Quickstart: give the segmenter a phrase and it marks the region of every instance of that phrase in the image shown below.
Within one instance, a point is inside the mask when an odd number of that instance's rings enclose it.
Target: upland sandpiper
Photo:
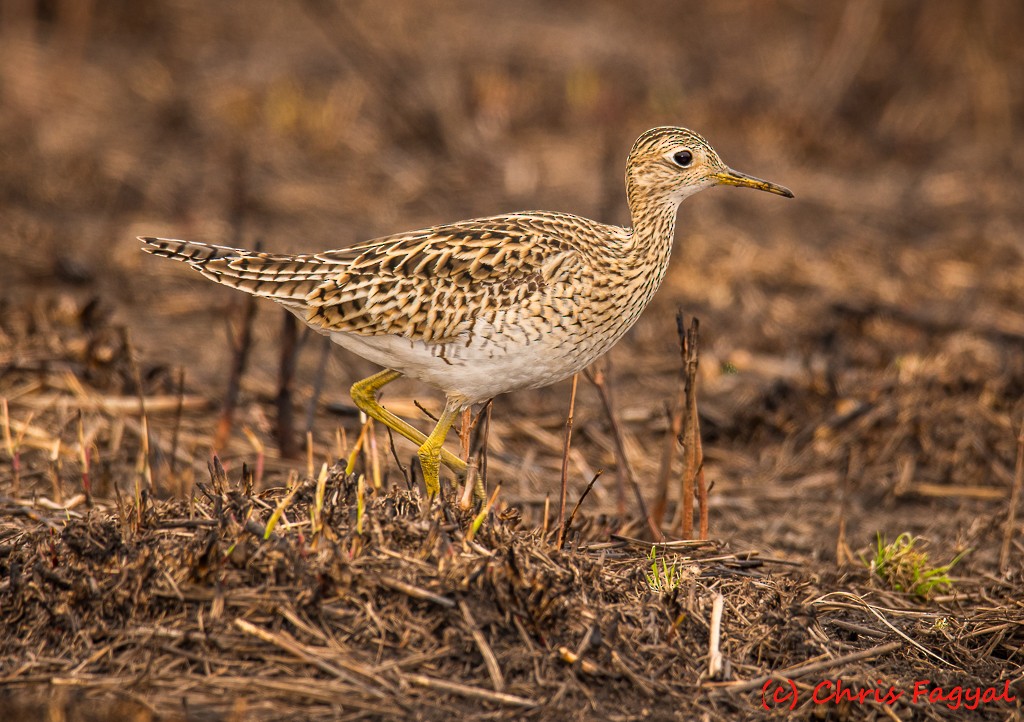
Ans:
[[[442,446],[456,415],[472,405],[514,390],[545,386],[575,374],[606,352],[636,321],[660,285],[667,271],[679,203],[689,196],[716,185],[742,186],[793,197],[784,187],[731,170],[699,134],[679,127],[658,127],[641,134],[633,146],[626,163],[626,192],[633,227],[615,226],[564,213],[532,211],[474,219],[389,236],[339,250],[295,255],[280,255],[179,240],[140,237],[147,252],[185,262],[209,279],[280,303],[321,334],[386,369],[351,386],[352,401],[369,416],[417,444],[428,495],[438,494],[440,463],[464,476],[466,464]],[[376,392],[402,375],[421,380],[446,394],[446,406],[429,436],[379,405]]]

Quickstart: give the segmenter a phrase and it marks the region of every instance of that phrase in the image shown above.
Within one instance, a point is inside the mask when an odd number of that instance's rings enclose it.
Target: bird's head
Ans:
[[[785,187],[735,171],[724,164],[718,154],[702,136],[685,128],[665,126],[652,129],[641,135],[634,144],[628,158],[626,183],[631,207],[637,202],[667,202],[677,204],[694,193],[716,185],[727,185],[753,188],[792,198],[794,194]]]

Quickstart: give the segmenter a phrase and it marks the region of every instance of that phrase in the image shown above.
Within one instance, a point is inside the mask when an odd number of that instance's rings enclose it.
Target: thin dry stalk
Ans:
[[[683,414],[685,407],[685,382],[681,371],[678,387],[678,397],[672,409],[666,411],[669,418],[669,427],[666,431],[663,441],[662,455],[659,464],[656,498],[652,513],[652,518],[659,527],[663,524],[668,505],[668,492],[674,458],[679,444],[678,440],[682,432]]]
[[[314,458],[315,454],[312,431],[307,431],[306,438],[307,472],[308,477],[312,478],[314,474],[315,463]]]
[[[626,513],[625,498],[625,487],[629,480],[633,478],[632,468],[625,450],[625,443],[615,415],[612,394],[605,369],[610,369],[610,358],[606,357],[605,368],[595,367],[586,371],[586,376],[598,391],[606,417],[612,430],[615,444],[617,460],[616,495],[617,512],[620,517],[624,517]]]
[[[465,481],[461,495],[458,502],[460,508],[464,510],[470,509],[473,505],[474,489],[477,478],[477,470],[475,461],[469,461],[467,465]]]
[[[255,296],[248,296],[242,302],[242,314],[237,335],[233,332],[228,320],[227,330],[232,348],[232,360],[226,388],[213,440],[214,453],[225,448],[231,435],[235,410],[237,406],[242,378],[246,369],[252,344],[252,328],[257,309]]]
[[[488,400],[473,419],[471,427],[471,441],[469,447],[470,451],[467,457],[467,468],[464,493],[460,505],[465,509],[470,508],[474,499],[481,501],[486,500],[486,471],[488,459],[487,453],[493,400]],[[475,450],[476,458],[472,459]]]
[[[368,445],[368,453],[369,457],[372,481],[374,489],[379,490],[382,486],[382,468],[376,435],[372,418],[369,424],[369,428],[367,433]]]
[[[366,687],[365,681],[380,682],[365,673],[358,673],[363,681],[349,672],[331,664],[311,650],[307,645],[303,645],[289,635],[282,632],[276,633],[263,629],[241,618],[237,618],[233,622],[238,629],[280,649],[323,671],[335,677],[360,686],[363,690],[376,697],[384,696],[379,690]]]
[[[459,430],[459,434],[461,453],[461,457],[465,462],[469,460],[471,438],[472,424],[472,409],[467,407],[463,411]]]
[[[685,387],[686,409],[683,415],[683,427],[679,440],[684,450],[684,465],[680,493],[680,501],[674,527],[683,538],[692,538],[695,488],[700,497],[700,538],[706,538],[708,533],[707,508],[707,491],[703,469],[703,458],[697,404],[697,374],[699,363],[699,319],[693,318],[688,329],[684,329],[684,317],[681,311],[676,314],[677,330],[683,343],[682,353],[685,367]]]
[[[558,521],[559,519],[559,532],[556,544],[560,549],[563,544],[565,528],[565,511],[567,496],[568,467],[574,415],[574,409],[578,383],[578,373],[572,376],[568,414],[566,418],[560,480],[560,495]],[[545,532],[547,525],[545,522]]]
[[[1024,424],[1022,426],[1017,439],[1017,451],[1015,473],[1010,495],[1007,518],[1004,528],[1003,540],[1000,552],[999,563],[1001,572],[1005,574],[1009,571],[1010,555],[1013,544],[1013,538],[1015,533],[1017,512],[1024,483]]]
[[[256,484],[261,484],[265,466],[265,445],[255,432],[247,427],[243,427],[243,432],[256,453],[256,462],[254,476],[254,480]]]
[[[308,404],[305,422],[305,430],[308,432],[312,431],[315,421],[316,412],[325,382],[327,365],[332,343],[329,337],[324,336],[320,339],[321,347],[317,367],[314,377],[311,397]]]
[[[141,526],[144,512],[143,505],[142,482],[145,481],[147,489],[153,489],[153,477],[150,459],[150,450],[151,446],[150,429],[141,374],[127,330],[124,330],[122,340],[135,382],[137,391],[141,428],[141,447],[138,465],[135,477],[135,497],[137,517],[136,522]]]
[[[509,694],[496,692],[429,677],[419,674],[408,674],[406,680],[421,686],[470,698],[477,699],[499,704],[523,707],[535,707],[539,705],[537,701]]]
[[[663,541],[665,537],[649,513],[638,482],[625,450],[625,444],[623,434],[615,415],[610,391],[606,377],[603,372],[599,371],[593,373],[587,372],[587,377],[598,391],[607,419],[612,430],[618,456],[620,472],[619,476],[620,486],[624,475],[633,490],[640,516],[646,523],[649,530],[656,541]],[[620,488],[619,493],[620,516],[625,516],[624,489]]]
[[[468,606],[464,600],[459,600],[459,607],[464,619],[483,658],[495,692],[502,692],[505,687],[505,681],[497,659],[486,637],[477,624]]]
[[[560,531],[558,541],[558,548],[562,548],[564,544],[564,539],[567,532],[571,528],[577,513],[582,504],[599,478],[603,474],[603,470],[599,470],[592,478],[578,500],[571,512],[568,519],[564,523]]]
[[[92,506],[91,491],[90,466],[90,448],[86,443],[84,429],[84,425],[83,414],[79,410],[78,419],[78,442],[81,468],[82,470],[82,485],[86,500],[87,506]]]
[[[349,455],[345,471],[346,475],[352,474],[356,466],[356,462],[365,442],[368,431],[370,427],[371,419],[367,417],[361,428],[359,435],[353,448]],[[394,452],[394,446],[392,441],[392,449]],[[308,448],[312,448],[311,442]],[[311,433],[309,438],[311,439]]]
[[[326,483],[329,475],[327,463],[322,465],[315,489],[314,502],[310,509],[311,521],[311,543],[315,548],[324,529],[323,518],[323,509],[326,492]]]
[[[665,436],[659,470],[656,501],[652,514],[654,521],[660,527],[667,511],[669,483],[674,457],[683,437],[684,417],[688,409],[686,392],[688,375],[687,350],[687,342],[682,321],[682,310],[678,309],[676,317],[676,324],[680,347],[680,362],[676,398],[670,413],[670,424]]]
[[[293,395],[293,386],[299,348],[297,318],[290,312],[282,309],[281,345],[280,349],[278,383],[277,393],[275,401],[277,417],[275,433],[279,451],[282,457],[288,459],[296,459],[299,452],[295,439]]]
[[[846,470],[841,481],[838,503],[838,527],[836,545],[836,565],[840,568],[854,561],[854,556],[847,543],[846,538],[847,516],[845,511],[848,507],[850,480],[854,462],[852,449],[847,454]]]
[[[175,409],[175,415],[172,436],[171,448],[169,464],[171,477],[176,477],[177,465],[177,458],[179,446],[179,438],[184,407],[185,368],[179,367],[178,372],[177,395],[178,402]]]

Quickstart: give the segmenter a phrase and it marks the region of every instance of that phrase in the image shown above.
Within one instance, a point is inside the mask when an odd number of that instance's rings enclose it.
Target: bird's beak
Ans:
[[[727,168],[726,169],[713,175],[716,181],[721,184],[743,187],[747,187],[780,195],[789,198],[793,198],[794,194],[788,189],[782,186]]]

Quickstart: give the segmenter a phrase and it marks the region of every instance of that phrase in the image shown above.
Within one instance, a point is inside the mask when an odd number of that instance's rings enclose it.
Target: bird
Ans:
[[[791,198],[794,193],[782,186],[730,169],[701,134],[681,127],[663,126],[646,131],[634,142],[626,161],[625,186],[631,226],[611,225],[568,213],[529,211],[471,219],[387,236],[337,250],[287,256],[169,238],[139,237],[146,252],[186,263],[208,279],[278,303],[336,343],[384,369],[351,385],[352,402],[364,413],[416,444],[428,498],[438,496],[441,463],[461,478],[466,475],[467,463],[444,448],[445,437],[461,411],[503,393],[549,385],[583,370],[612,347],[637,320],[666,277],[680,202],[700,191],[719,185],[751,188]],[[434,427],[427,435],[381,405],[377,395],[384,386],[405,375],[443,392],[447,401]]]

